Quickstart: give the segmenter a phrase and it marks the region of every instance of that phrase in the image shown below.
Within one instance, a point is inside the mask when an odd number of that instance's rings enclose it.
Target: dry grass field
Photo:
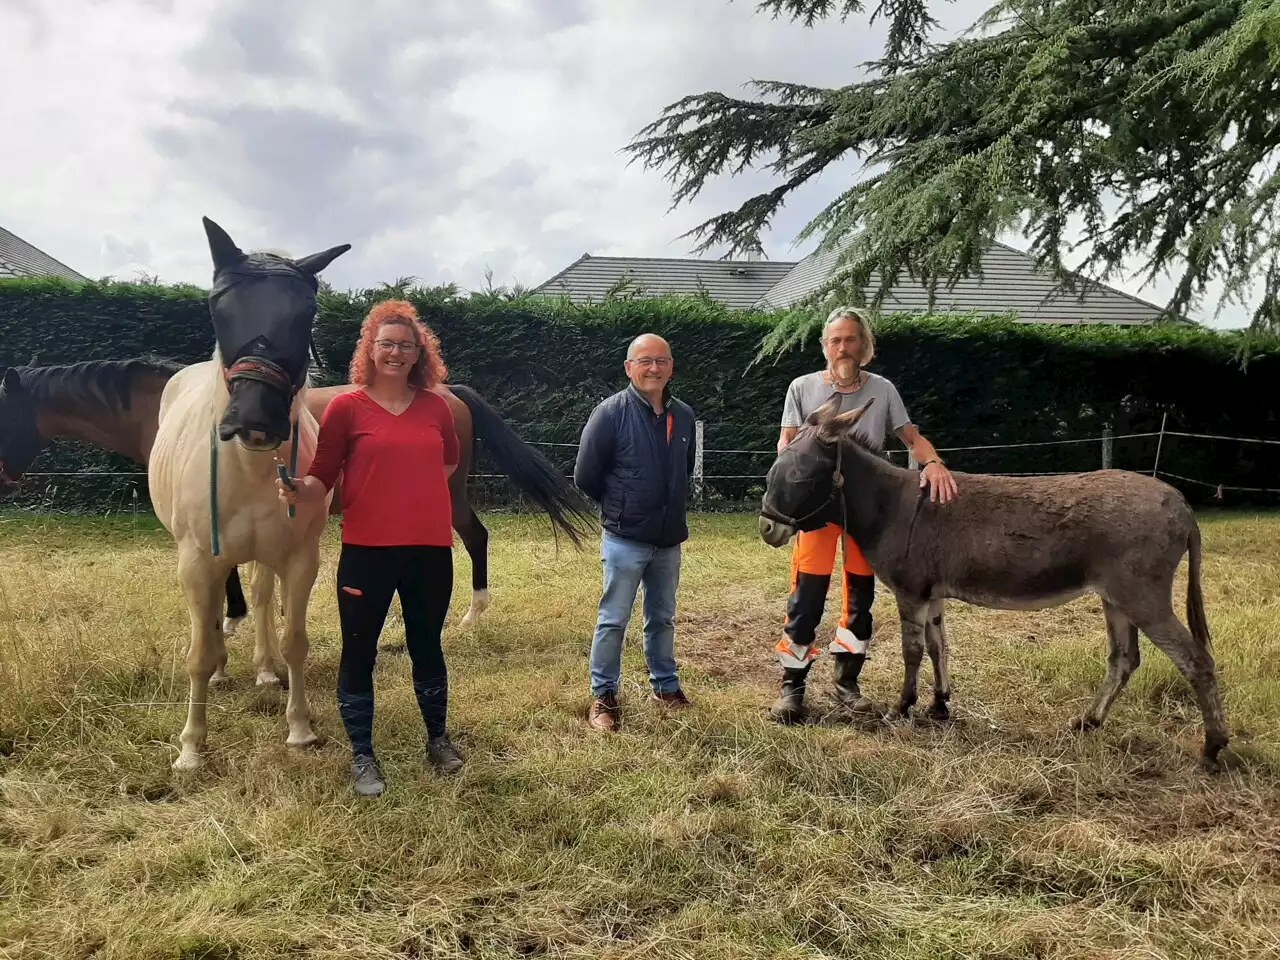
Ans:
[[[493,607],[472,635],[456,630],[469,594],[470,564],[457,549],[455,602],[446,639],[452,685],[451,726],[469,764],[458,778],[442,779],[421,769],[421,733],[404,654],[381,654],[376,737],[391,787],[380,800],[360,803],[345,787],[348,754],[333,696],[339,647],[333,580],[338,538],[332,530],[311,611],[310,685],[322,746],[304,753],[287,749],[280,693],[254,687],[249,622],[230,651],[230,679],[210,703],[210,762],[195,775],[170,771],[185,710],[187,625],[168,535],[151,519],[76,520],[0,514],[0,958],[152,960],[510,957],[1023,960],[1280,957],[1280,516],[1205,515],[1206,598],[1234,744],[1220,776],[1199,771],[1200,721],[1187,685],[1144,636],[1143,663],[1102,731],[1081,738],[1066,723],[1089,701],[1105,667],[1105,628],[1096,599],[1037,614],[991,612],[950,604],[955,722],[779,728],[766,718],[778,674],[770,653],[782,618],[788,556],[759,542],[753,516],[697,517],[686,557],[676,646],[693,711],[666,717],[647,703],[636,616],[624,666],[624,733],[609,738],[586,731],[587,662],[600,570],[594,547],[578,555],[536,518],[491,515]],[[896,694],[901,668],[893,603],[881,594],[866,692],[887,703]],[[813,686],[820,700],[829,698],[829,667],[821,663]],[[401,625],[393,615],[383,642],[395,645]],[[926,659],[921,701],[932,687]]]

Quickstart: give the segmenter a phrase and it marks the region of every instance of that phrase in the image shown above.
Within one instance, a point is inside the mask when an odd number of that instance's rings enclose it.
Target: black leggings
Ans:
[[[355,755],[372,755],[373,678],[378,642],[394,594],[399,593],[404,621],[406,644],[411,660],[415,694],[430,738],[438,737],[446,732],[447,700],[447,670],[441,646],[441,634],[451,598],[453,582],[452,547],[434,546],[371,547],[343,544],[337,571],[337,595],[343,642],[337,689],[340,713]]]

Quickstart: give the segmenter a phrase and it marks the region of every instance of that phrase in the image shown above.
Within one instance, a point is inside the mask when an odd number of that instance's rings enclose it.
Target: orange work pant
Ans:
[[[853,540],[846,535],[842,537],[839,525],[833,523],[818,531],[797,533],[793,550],[791,566],[791,588],[784,627],[784,644],[789,641],[792,648],[809,648],[815,641],[816,631],[822,617],[835,565],[836,549],[843,546],[842,611],[835,637],[829,647],[831,653],[866,654],[873,627],[871,609],[874,600],[875,580],[872,569]]]

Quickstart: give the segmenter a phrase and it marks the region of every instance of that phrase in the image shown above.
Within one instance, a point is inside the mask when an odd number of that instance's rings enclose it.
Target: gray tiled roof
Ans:
[[[1075,292],[1059,292],[1046,301],[1045,297],[1054,291],[1054,280],[1036,269],[1034,257],[997,241],[982,258],[983,277],[963,278],[951,289],[940,283],[934,306],[934,312],[971,312],[998,314],[1015,311],[1023,322],[1136,324],[1154,322],[1161,308],[1133,296],[1097,283],[1083,283]],[[789,306],[815,291],[827,277],[840,252],[833,250],[814,252],[762,297],[758,306],[769,310]],[[880,312],[925,312],[929,309],[926,289],[908,280],[900,282],[885,299]]]
[[[633,284],[621,292],[646,296],[675,295],[697,295],[705,290],[708,296],[733,308],[749,308],[788,274],[797,263],[762,260],[707,260],[664,258],[609,257],[585,255],[533,290],[533,293],[553,296],[566,295],[573,302],[600,301],[625,278]]]
[[[23,277],[55,276],[74,281],[83,281],[88,279],[0,226],[0,279]]]

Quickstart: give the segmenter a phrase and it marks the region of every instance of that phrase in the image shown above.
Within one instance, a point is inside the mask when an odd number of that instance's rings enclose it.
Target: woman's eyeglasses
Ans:
[[[378,340],[374,342],[376,347],[384,352],[390,352],[396,350],[401,353],[408,354],[415,352],[418,348],[418,344],[413,342],[406,342],[383,340]]]

